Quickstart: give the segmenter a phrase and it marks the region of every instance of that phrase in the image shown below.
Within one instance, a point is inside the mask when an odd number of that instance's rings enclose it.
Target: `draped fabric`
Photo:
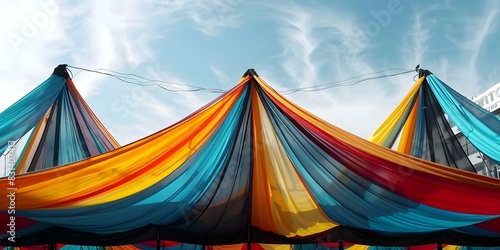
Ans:
[[[451,88],[428,71],[420,71],[421,76],[400,104],[386,120],[369,139],[373,142],[386,147],[393,147],[398,135],[400,140],[397,150],[401,152],[436,162],[470,171],[475,171],[464,154],[453,134],[446,124],[441,113],[445,113],[450,120],[456,124],[459,129],[467,128],[463,135],[481,150],[493,154],[499,152],[500,124],[497,117],[471,101]],[[441,136],[433,138],[447,138],[432,144],[426,135],[429,131],[425,128],[438,128],[442,128]],[[465,247],[448,245],[444,249],[481,249],[484,247]],[[468,232],[480,230],[485,226],[484,225],[466,227]],[[448,153],[443,149],[443,145],[449,148]],[[498,225],[500,221],[496,220],[492,223]],[[436,157],[443,157],[445,158],[437,161]],[[430,147],[424,148],[426,144]]]
[[[461,119],[465,125],[466,119],[477,125],[481,124],[480,120],[472,121],[466,117],[460,117],[459,112],[449,113],[450,108],[444,108],[445,103],[441,101],[451,93],[451,88],[442,89],[439,93],[436,88],[444,88],[443,82],[429,79],[438,79],[432,75],[421,76],[400,104],[379,128],[375,132],[369,139],[371,141],[377,144],[387,147],[393,147],[399,135],[399,142],[397,147],[397,151],[423,159],[464,170],[472,172],[476,171],[452,130],[446,117],[453,121]],[[477,145],[483,148],[488,148],[488,153],[497,146],[492,142],[494,139],[494,133],[486,133],[482,136],[493,136],[487,140],[481,140],[482,144]],[[495,126],[495,121],[487,119],[487,123],[491,126]],[[482,109],[478,105],[469,103],[472,108],[473,105],[475,109]],[[500,130],[500,121],[496,118],[496,125]],[[482,131],[476,131],[476,138],[481,135]],[[466,98],[455,92],[454,93],[458,96]],[[497,139],[500,134],[497,134]]]
[[[445,243],[491,245],[500,244],[500,180],[477,175],[396,152],[348,133],[315,116],[281,96],[259,77],[253,70],[249,70],[234,88],[175,124],[141,140],[108,152],[58,168],[17,175],[14,182],[6,178],[0,179],[0,192],[3,197],[15,197],[15,242],[8,239],[12,234],[2,232],[1,245],[35,245],[55,242],[76,245],[116,245],[135,244],[159,239],[198,245],[223,245],[240,243],[313,244],[338,240],[366,245],[417,245],[440,241]],[[1,223],[9,223],[10,200],[0,199],[3,215]]]
[[[350,245],[344,246],[344,249],[353,250],[437,250],[439,249],[437,244],[427,244],[429,245],[405,246],[396,247],[388,246],[377,246],[355,245]],[[337,250],[339,249],[338,245],[327,243],[326,244],[310,245],[312,244],[304,245],[297,245],[292,248],[295,250]],[[499,250],[500,247],[490,247],[468,246],[458,246],[442,244],[442,250]]]
[[[302,244],[291,245],[285,244],[275,244],[249,243],[225,245],[210,246],[190,244],[165,241],[151,241],[131,245],[119,246],[87,246],[65,245],[59,244],[55,245],[56,249],[65,250],[154,250],[158,249],[169,250],[338,250],[342,249],[351,250],[438,250],[439,248],[437,244],[432,244],[413,246],[401,246],[397,247],[391,246],[378,246],[356,245],[344,243],[342,248],[336,243]],[[459,246],[442,244],[442,250],[499,250],[500,247]],[[41,250],[48,249],[49,245],[39,245],[41,246],[19,247],[8,247],[3,250]]]
[[[10,153],[18,150],[22,151],[13,163],[9,163],[6,167],[9,173],[5,173],[12,179],[18,174],[54,167],[77,161],[109,151],[118,147],[118,144],[100,122],[79,93],[66,71],[65,65],[60,65],[49,78],[17,102],[0,114],[0,129],[4,129],[6,133],[2,134],[0,144],[10,146],[4,153],[4,157]],[[36,231],[48,227],[42,223],[38,223],[31,229]],[[22,225],[31,221],[18,218],[16,225]],[[24,145],[18,142],[26,134],[28,139]],[[2,221],[8,220],[9,216],[2,214]]]
[[[490,112],[482,108],[478,105],[457,92],[433,75],[432,74],[426,77],[433,92],[435,93],[440,105],[450,118],[470,141],[473,145],[486,155],[495,161],[500,163],[500,119]]]
[[[7,149],[9,141],[14,141],[22,137],[38,123],[53,103],[65,85],[66,79],[56,75],[53,75],[25,96],[4,111],[0,113],[0,152],[3,152]]]
[[[65,71],[65,64],[56,68],[52,76],[17,102],[0,114],[0,147],[5,150],[12,142],[18,140],[31,130],[25,145],[18,145],[22,151],[13,168],[17,174],[54,167],[82,160],[117,148],[118,144],[100,122],[76,89],[71,79]]]
[[[418,94],[421,86],[425,79],[426,78],[421,77],[412,87],[408,93],[397,107],[383,123],[373,134],[369,139],[372,142],[389,148],[393,146],[396,141],[399,134],[410,116],[410,111],[413,115],[415,107],[418,107],[417,102],[419,96]],[[407,139],[409,137],[404,137],[400,139],[403,140]],[[408,124],[414,124],[414,122],[408,122]],[[411,152],[401,151],[409,154]],[[405,144],[404,142],[400,144]]]

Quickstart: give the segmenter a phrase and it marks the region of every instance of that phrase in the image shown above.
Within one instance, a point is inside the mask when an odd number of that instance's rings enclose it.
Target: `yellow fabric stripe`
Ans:
[[[254,90],[252,94],[253,113],[255,133],[257,147],[255,151],[253,187],[254,187],[253,194],[252,225],[256,226],[263,230],[268,230],[288,237],[303,236],[307,236],[322,232],[332,228],[337,225],[329,220],[320,210],[307,190],[275,133],[274,128],[261,102]],[[271,214],[271,218],[267,217]]]
[[[286,244],[258,244],[265,250],[291,250],[294,248],[290,245]]]
[[[307,120],[322,130],[334,137],[351,145],[355,145],[357,149],[366,152],[380,158],[399,164],[410,167],[418,171],[426,172],[443,178],[456,180],[473,185],[481,186],[500,191],[500,180],[457,169],[452,168],[439,164],[423,160],[418,158],[403,154],[393,150],[383,147],[345,131],[325,121],[311,113],[303,109],[281,96],[264,81],[258,77],[255,79],[260,83],[262,88],[271,96],[272,96],[289,108],[293,112]]]
[[[189,119],[141,140],[118,149],[83,161],[71,164],[63,168],[57,168],[30,174],[17,176],[16,181],[16,209],[31,209],[59,207],[52,202],[68,203],[71,199],[89,194],[93,197],[72,205],[65,204],[64,207],[80,207],[105,203],[125,197],[140,191],[163,179],[175,170],[201,146],[225,116],[240,94],[243,88],[240,88]],[[2,195],[7,195],[8,179],[1,179]],[[126,177],[131,178],[117,186],[110,186]],[[8,207],[7,200],[1,199],[0,204]],[[97,190],[98,194],[90,194]],[[144,170],[140,175],[138,170]],[[164,159],[159,159],[162,155]]]
[[[229,245],[216,245],[212,246],[212,249],[215,250],[246,250],[246,245],[244,249],[244,244],[231,244]],[[206,247],[205,249],[207,249]]]
[[[462,248],[459,246],[451,245],[447,245],[443,247],[443,250],[459,250]]]
[[[270,189],[269,181],[270,177],[267,172],[265,166],[269,160],[266,156],[266,153],[262,150],[266,147],[266,143],[263,137],[256,135],[260,135],[263,133],[262,129],[260,112],[254,103],[258,103],[258,97],[256,91],[252,89],[251,97],[253,106],[252,111],[252,116],[254,140],[254,150],[253,148],[254,156],[253,174],[252,193],[252,207],[251,224],[260,228],[261,229],[276,232],[274,222],[268,215],[273,214],[272,206],[269,199],[271,190]]]
[[[368,250],[369,248],[369,246],[363,245],[354,245],[347,247],[347,249],[352,250]]]
[[[46,127],[48,118],[53,107],[50,107],[46,113],[39,122],[33,131],[30,139],[24,147],[21,157],[17,162],[18,166],[16,170],[16,174],[26,173],[36,152],[36,149],[38,146],[42,137],[43,133],[42,133]]]
[[[382,124],[374,133],[368,140],[379,145],[383,145],[392,133],[394,133],[393,129],[398,123],[403,122],[399,119],[412,107],[408,107],[414,99],[416,94],[425,78],[426,77],[421,77],[413,86],[405,97],[402,101],[398,106]],[[392,145],[388,146],[391,147]]]
[[[398,146],[397,151],[408,155],[411,153],[416,125],[418,114],[418,108],[420,100],[420,96],[416,96],[416,100],[404,126],[400,136],[400,140]]]

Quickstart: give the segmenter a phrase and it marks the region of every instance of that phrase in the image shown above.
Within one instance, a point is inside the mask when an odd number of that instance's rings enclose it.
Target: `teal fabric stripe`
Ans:
[[[65,85],[66,81],[62,76],[51,75],[48,79],[4,111],[0,115],[0,153],[3,153],[7,149],[9,141],[17,140],[24,135],[38,123],[53,103]]]
[[[500,163],[500,119],[490,112],[486,111],[481,107],[457,92],[433,75],[427,76],[427,80],[438,101],[445,112],[449,117],[476,148],[495,161]]]
[[[81,136],[80,128],[76,119],[74,115],[74,111],[70,100],[67,91],[64,91],[60,101],[61,109],[61,113],[59,114],[61,117],[59,127],[60,125],[60,129],[59,142],[55,142],[65,147],[63,148],[59,148],[58,157],[58,165],[63,165],[81,160],[86,158],[90,156],[90,155],[85,144],[85,142]]]
[[[93,246],[75,245],[66,245],[59,249],[62,250],[104,250],[107,249],[103,246]]]
[[[456,231],[467,234],[474,235],[480,235],[490,237],[500,237],[500,232],[495,232],[485,229],[475,226],[477,225],[472,225],[470,226],[464,227],[456,229],[455,231]]]
[[[416,123],[415,130],[411,152],[411,156],[412,155],[416,157],[422,158],[423,154],[423,148],[426,128],[425,125],[426,121],[424,111],[425,113],[424,100],[424,94],[422,90],[422,88],[420,88],[419,95],[419,103]]]

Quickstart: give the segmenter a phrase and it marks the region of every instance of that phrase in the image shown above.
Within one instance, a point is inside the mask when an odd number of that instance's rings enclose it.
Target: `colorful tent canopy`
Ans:
[[[6,167],[11,168],[11,176],[18,174],[59,166],[77,161],[109,151],[120,146],[101,123],[76,89],[66,70],[66,65],[60,65],[54,71],[52,76],[13,105],[0,114],[0,127],[2,134],[0,144],[3,148],[7,148],[2,156],[9,161]],[[9,154],[16,154],[15,161],[10,162]],[[28,138],[25,144],[19,143],[24,135]],[[17,150],[23,151],[18,156]],[[36,247],[30,246],[31,250]]]
[[[226,245],[210,246],[206,246],[190,244],[184,244],[173,242],[161,241],[158,248],[156,241],[152,241],[138,244],[123,246],[105,246],[107,247],[91,246],[57,245],[56,248],[62,250],[154,250],[158,249],[171,250],[340,250],[339,245],[335,243],[307,244],[297,245],[275,244],[249,243]],[[416,246],[406,247],[394,247],[355,245],[346,244],[343,249],[350,250],[436,250],[438,249],[436,244]],[[498,247],[460,247],[448,245],[443,245],[443,250],[498,250]],[[18,247],[7,249],[5,250],[34,250],[38,249],[43,250],[48,248],[50,246],[44,245],[46,246],[26,247]]]
[[[500,119],[457,92],[436,77],[428,71],[420,69],[420,78],[400,104],[379,128],[369,139],[375,143],[391,148],[400,134],[400,140],[397,150],[417,157],[472,172],[476,172],[453,132],[447,120],[446,116],[459,128],[467,139],[480,151],[495,161],[500,162]]]
[[[18,142],[20,138],[29,133],[29,137],[14,165],[10,166],[18,174],[63,165],[77,161],[109,151],[118,147],[118,144],[97,118],[76,89],[66,70],[66,65],[59,65],[54,71],[52,76],[17,102],[5,110],[0,115],[0,152],[7,156],[14,146],[6,150],[8,146],[12,146]]]
[[[107,153],[61,167],[16,176],[15,181],[3,178],[0,182],[3,197],[15,197],[15,242],[9,241],[9,233],[2,236],[1,245],[34,245],[48,243],[61,243],[81,245],[122,245],[161,239],[201,245],[213,245],[252,242],[293,244],[344,241],[369,245],[414,245],[437,242],[461,245],[500,245],[500,180],[482,176],[423,160],[390,150],[350,134],[320,119],[282,97],[261,79],[253,70],[249,70],[234,88],[179,122],[146,138]],[[10,223],[9,211],[4,209],[2,222]],[[5,209],[11,205],[11,200],[1,199],[0,204]]]
[[[424,159],[465,170],[472,172],[476,171],[453,132],[447,120],[442,106],[448,107],[445,110],[454,110],[449,107],[448,103],[440,100],[451,99],[461,100],[464,104],[459,103],[453,108],[464,106],[478,110],[483,110],[476,104],[471,102],[466,98],[453,90],[433,75],[428,71],[420,69],[419,74],[420,77],[403,100],[393,112],[369,139],[375,143],[391,148],[393,147],[398,137],[400,141],[397,148],[398,151]],[[462,121],[462,127],[466,126],[471,127],[475,125],[470,123],[481,123],[482,119],[474,120],[465,118],[461,115],[454,112],[450,119]],[[500,128],[500,121],[497,119],[492,119],[491,114],[486,115],[491,128],[495,127]],[[487,145],[491,143],[491,139],[481,141],[481,145]],[[460,248],[461,247],[448,245],[445,249]],[[355,244],[353,247],[364,247]],[[482,126],[487,126],[487,124],[482,124]],[[464,121],[467,122],[464,126]]]

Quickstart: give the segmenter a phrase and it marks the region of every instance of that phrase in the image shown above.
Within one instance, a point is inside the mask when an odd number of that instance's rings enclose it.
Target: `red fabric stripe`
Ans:
[[[165,240],[161,240],[160,242],[160,246],[163,247],[169,247],[176,246],[182,243],[170,241]],[[138,243],[133,245],[138,245],[150,247],[156,247],[157,243],[157,241],[153,241],[155,240],[151,241],[144,242]]]
[[[500,218],[495,219],[491,220],[481,223],[477,224],[476,226],[482,229],[483,229],[497,233],[500,233]]]
[[[38,222],[24,217],[16,216],[15,217],[15,221],[14,219],[16,231],[19,230],[26,228],[33,225],[37,223]],[[6,213],[0,213],[0,222],[3,228],[9,229],[9,228],[8,224],[11,222],[10,217],[13,216]],[[8,231],[9,230],[5,230],[4,232]]]
[[[251,243],[251,249],[254,250],[266,250],[259,244],[261,243]],[[246,244],[242,244],[242,248],[240,249],[244,250],[247,250],[248,248],[248,243],[244,243]]]
[[[436,244],[429,244],[425,245],[420,245],[416,246],[406,247],[406,249],[411,250],[434,250],[438,249],[438,245]],[[446,245],[447,244],[442,244],[442,247],[445,247]]]
[[[329,248],[338,249],[339,247],[339,242],[329,242],[325,243],[319,243],[319,245],[324,247]],[[352,246],[355,244],[347,242],[343,242],[343,246],[346,247]]]

